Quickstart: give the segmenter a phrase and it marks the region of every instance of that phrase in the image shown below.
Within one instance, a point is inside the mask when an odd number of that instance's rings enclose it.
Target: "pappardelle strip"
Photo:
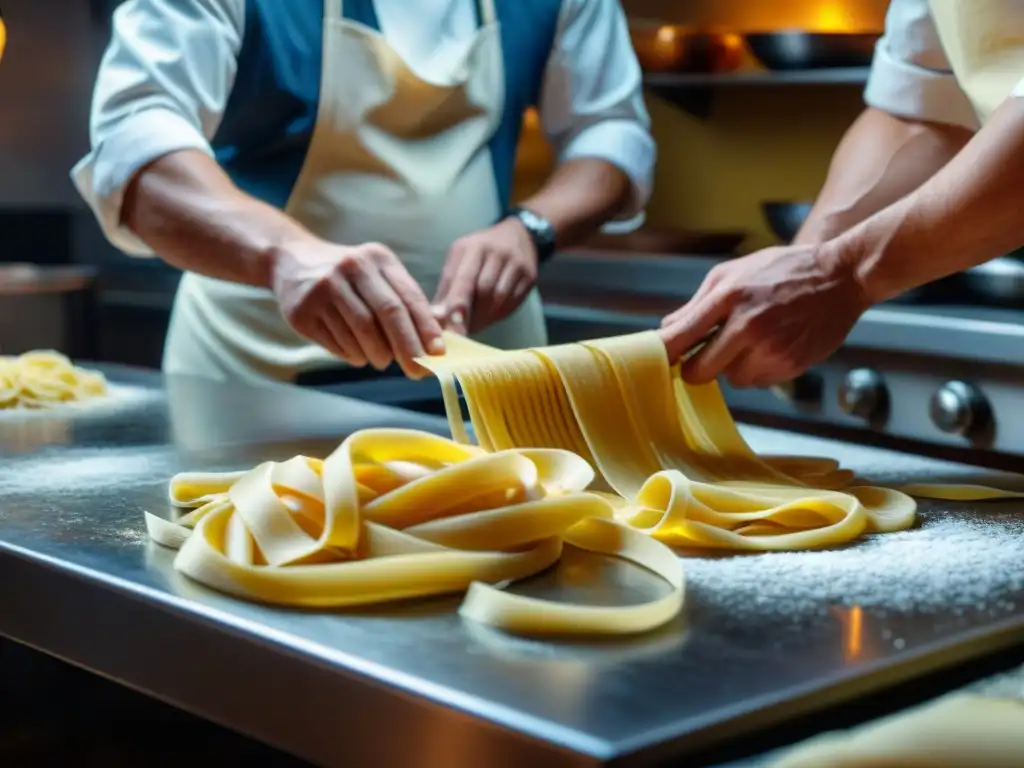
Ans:
[[[678,367],[670,367],[657,332],[646,333],[536,349],[500,351],[454,336],[446,337],[447,355],[419,360],[440,379],[446,405],[457,403],[456,380],[462,388],[479,445],[493,452],[531,446],[572,451],[587,458],[599,472],[595,487],[614,494],[617,521],[673,546],[762,551],[824,548],[848,543],[865,533],[898,531],[912,526],[917,512],[914,497],[953,500],[1016,498],[1019,493],[975,486],[917,484],[901,489],[854,485],[854,474],[829,458],[759,457],[741,437],[716,383],[693,387],[682,380]],[[453,435],[468,435],[458,405],[445,408]]]
[[[669,548],[613,521],[613,507],[605,497],[585,491],[595,476],[590,466],[577,455],[561,450],[513,450],[490,453],[429,434],[410,430],[382,429],[355,433],[324,461],[300,456],[283,463],[268,462],[244,473],[177,475],[169,484],[172,504],[193,510],[175,522],[146,513],[147,530],[156,542],[179,550],[173,566],[189,578],[236,597],[273,604],[319,608],[365,605],[469,590],[460,612],[465,617],[513,632],[529,634],[616,634],[644,632],[673,619],[683,606],[684,584],[682,565]],[[555,603],[511,594],[492,585],[532,576],[557,562],[566,544],[628,560],[661,576],[669,585],[664,597],[638,606],[612,607]]]

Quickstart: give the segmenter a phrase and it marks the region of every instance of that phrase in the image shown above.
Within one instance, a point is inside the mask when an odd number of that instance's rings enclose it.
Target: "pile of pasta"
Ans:
[[[854,474],[828,459],[758,456],[742,438],[716,385],[689,386],[669,364],[657,333],[644,333],[584,343],[504,352],[453,335],[446,338],[447,354],[419,361],[440,379],[453,440],[409,430],[367,430],[351,435],[325,460],[300,456],[283,463],[267,462],[247,472],[177,475],[169,484],[172,503],[192,510],[176,522],[145,515],[151,537],[179,550],[174,568],[192,579],[237,597],[276,604],[313,607],[349,606],[468,590],[460,614],[509,631],[532,634],[620,634],[647,631],[670,621],[683,607],[684,573],[672,546],[757,551],[824,548],[848,543],[865,533],[904,530],[914,523],[917,505],[909,492],[854,484]],[[566,545],[630,560],[667,581],[664,597],[636,606],[595,606],[555,603],[513,594],[495,586],[534,575],[555,563]],[[957,499],[999,498],[1014,494],[981,487],[914,486],[915,495]],[[461,385],[478,445],[474,445],[462,416],[456,383]]]
[[[0,356],[0,410],[19,409],[44,409],[64,404],[75,403],[102,397],[108,394],[107,381],[101,373],[77,367],[65,356],[57,352],[44,350],[28,352],[18,356]]]

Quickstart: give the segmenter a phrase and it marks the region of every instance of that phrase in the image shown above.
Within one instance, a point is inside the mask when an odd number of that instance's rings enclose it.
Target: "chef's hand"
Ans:
[[[765,387],[793,379],[808,368],[824,360],[838,348],[869,304],[852,265],[843,262],[821,246],[773,247],[714,267],[690,302],[662,320],[661,333],[671,361],[677,361],[714,331],[707,344],[684,363],[682,374],[688,382],[701,385],[723,374],[734,387]]]
[[[489,228],[460,238],[450,248],[434,300],[435,312],[449,330],[462,334],[478,332],[511,314],[522,302],[536,283],[538,270],[536,249],[526,230],[518,220],[510,217]]]
[[[313,240],[289,247],[278,253],[273,263],[273,291],[285,318],[294,329],[353,366],[362,367],[368,363],[380,371],[396,360],[408,377],[419,378],[426,372],[413,361],[418,355],[443,353],[442,331],[422,290],[391,250],[380,244],[372,243],[349,247]]]

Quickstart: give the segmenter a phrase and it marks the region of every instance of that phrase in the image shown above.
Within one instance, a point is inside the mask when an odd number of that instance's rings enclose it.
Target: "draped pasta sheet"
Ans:
[[[854,474],[828,459],[757,456],[739,434],[716,384],[690,387],[669,364],[657,333],[642,334],[532,350],[500,351],[450,334],[447,354],[419,361],[439,378],[454,441],[413,430],[373,429],[352,434],[325,460],[300,456],[281,463],[267,462],[245,472],[179,474],[170,481],[171,502],[190,511],[174,522],[146,513],[148,532],[159,543],[179,549],[173,566],[191,579],[240,598],[276,604],[321,608],[362,605],[469,590],[459,612],[465,617],[513,632],[531,634],[621,634],[648,631],[673,619],[683,607],[685,574],[671,546],[765,551],[819,548],[844,544],[867,532],[896,531],[914,524],[914,498],[898,490],[854,485]],[[654,572],[668,583],[663,597],[635,606],[597,606],[557,603],[512,594],[494,586],[534,575],[557,562],[565,544],[622,558]],[[939,498],[999,498],[1012,494],[982,487],[914,486],[914,494]],[[462,386],[478,445],[472,445],[462,414],[455,381]]]
[[[694,387],[683,382],[677,367],[669,367],[663,344],[655,331],[531,350],[500,351],[454,336],[447,338],[448,354],[420,361],[440,378],[452,433],[462,442],[469,442],[455,388],[455,379],[461,385],[479,445],[491,452],[526,446],[557,448],[578,453],[598,470],[597,487],[609,494],[617,521],[672,546],[762,551],[822,548],[844,544],[867,532],[887,532],[905,529],[915,523],[916,497],[957,500],[1004,499],[1018,494],[980,486],[917,485],[901,490],[854,484],[854,474],[829,458],[759,457],[742,438],[715,383]]]

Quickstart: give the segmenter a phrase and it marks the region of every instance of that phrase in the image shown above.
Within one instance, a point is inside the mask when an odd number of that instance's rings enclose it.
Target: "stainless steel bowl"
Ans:
[[[761,204],[763,216],[772,232],[784,243],[789,244],[794,238],[812,210],[813,203],[807,202],[787,202],[769,201]]]
[[[1018,251],[1004,257],[994,259],[966,270],[963,276],[963,283],[971,294],[972,303],[1003,307],[1024,308],[1024,264]]]
[[[752,54],[768,69],[776,71],[869,66],[872,61],[876,44],[880,36],[876,33],[815,33],[799,31],[782,31],[766,33],[747,34],[744,39]]]
[[[732,71],[743,62],[743,42],[737,35],[725,33],[703,32],[674,25],[667,25],[652,21],[632,20],[629,26],[630,37],[642,69],[647,72],[706,73]]]

